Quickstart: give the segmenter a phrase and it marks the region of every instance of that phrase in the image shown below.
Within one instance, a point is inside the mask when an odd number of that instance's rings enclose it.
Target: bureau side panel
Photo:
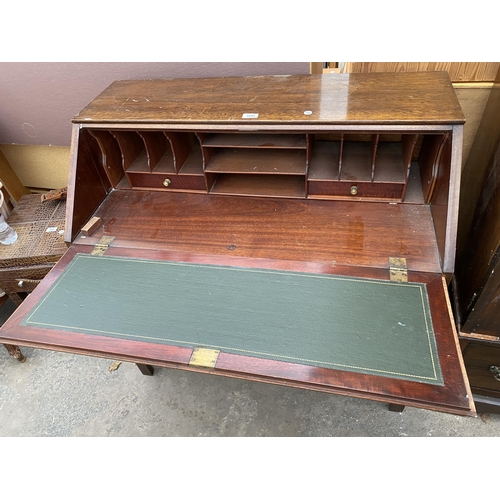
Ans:
[[[69,175],[68,182],[68,197],[66,217],[66,229],[65,242],[71,243],[81,228],[85,224],[105,198],[111,189],[111,185],[100,169],[98,163],[98,155],[95,150],[95,146],[86,130],[77,125],[73,125]]]

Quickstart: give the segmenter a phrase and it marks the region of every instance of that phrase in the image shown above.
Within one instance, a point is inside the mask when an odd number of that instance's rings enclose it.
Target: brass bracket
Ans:
[[[195,366],[207,368],[214,368],[216,364],[220,351],[211,349],[203,348],[195,348],[192,353],[189,363],[190,366]]]
[[[108,248],[111,243],[115,238],[114,236],[102,236],[101,238],[95,246],[91,253],[91,255],[104,255]]]
[[[398,258],[390,257],[389,260],[390,280],[396,282],[408,282],[408,275],[406,259],[404,258]]]

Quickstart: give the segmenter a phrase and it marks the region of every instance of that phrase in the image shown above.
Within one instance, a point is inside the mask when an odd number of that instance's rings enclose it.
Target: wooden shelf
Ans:
[[[314,145],[312,158],[310,163],[308,176],[309,180],[338,180],[339,176],[340,146],[340,141],[316,141]]]
[[[298,133],[246,133],[232,132],[210,133],[204,132],[115,130],[93,130],[91,134],[98,143],[103,156],[101,161],[111,164],[111,169],[105,170],[111,184],[117,188],[140,187],[163,189],[159,176],[148,180],[146,175],[167,175],[179,189],[200,189],[204,184],[208,191],[235,194],[280,197],[316,197],[337,199],[376,200],[405,201],[410,163],[418,136],[413,134],[339,132],[328,136],[324,134],[317,141],[314,134]],[[444,141],[436,139],[421,157],[425,165],[424,172],[433,172],[432,162],[438,157],[440,144]],[[174,180],[175,176],[196,176],[204,179],[196,181]],[[416,185],[413,181],[411,204],[415,199]],[[252,177],[273,177],[269,179],[252,179]],[[127,176],[119,177],[122,169]]]
[[[342,134],[337,141],[316,141],[313,151],[308,174],[308,195],[313,196],[339,198],[346,197],[353,198],[357,200],[368,199],[403,201],[405,196],[408,172],[414,146],[417,139],[416,135],[400,136],[396,138],[396,142],[388,142],[389,137],[384,134],[373,134],[361,137],[350,134]],[[389,138],[394,141],[394,135]]]
[[[196,175],[203,176],[203,165],[201,151],[199,147],[194,147],[187,158],[179,172],[179,174],[186,175]]]
[[[147,156],[145,148],[136,158],[126,170],[126,172],[136,172],[145,173],[150,172]]]
[[[240,174],[224,174],[218,176],[211,190],[212,194],[221,194],[249,196],[260,196],[280,198],[305,198],[305,178],[301,176],[260,175]]]
[[[341,175],[340,180],[349,182],[362,181],[366,181],[370,182],[372,178],[371,153],[371,147],[370,143],[344,141],[342,149],[341,166]]]
[[[380,142],[378,145],[374,173],[374,182],[389,182],[404,183],[406,179],[403,157],[402,146],[400,143],[386,143]]]
[[[215,152],[205,171],[213,173],[234,173],[257,174],[296,175],[306,175],[306,156],[304,151],[298,150],[287,150],[235,149],[220,149]]]
[[[328,141],[319,141],[315,143],[308,176],[309,180],[337,180],[350,182],[355,181],[393,182],[400,183],[405,183],[405,172],[402,147],[401,143],[379,142],[377,146],[372,180],[372,147],[370,143],[345,141],[342,146],[340,142]],[[341,163],[341,174],[339,180],[339,163]]]
[[[224,133],[207,134],[202,138],[202,147],[229,147],[233,148],[286,149],[307,149],[306,136],[303,134],[247,134],[236,133],[232,134]]]
[[[146,173],[151,172],[146,151],[144,149],[136,159],[129,167],[126,171],[128,173]],[[164,155],[158,162],[152,171],[152,172],[163,173],[175,173],[172,152],[168,150]]]

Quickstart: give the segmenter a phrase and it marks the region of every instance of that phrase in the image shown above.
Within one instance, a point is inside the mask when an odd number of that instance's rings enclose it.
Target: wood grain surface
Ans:
[[[95,244],[102,235],[113,235],[116,239],[114,245],[141,248],[155,248],[212,254],[311,261],[334,262],[341,265],[388,268],[388,256],[405,257],[410,270],[433,272],[441,271],[429,206],[402,204],[357,203],[349,201],[277,199],[196,194],[117,190],[110,193],[95,214],[102,219],[102,224],[91,237],[75,239],[75,244]]]
[[[446,298],[440,275],[409,272],[409,280],[425,283],[429,294],[431,313],[445,386],[437,386],[414,382],[398,380],[376,375],[369,375],[238,355],[221,352],[214,370],[193,367],[188,365],[192,352],[190,348],[119,339],[32,327],[20,327],[21,321],[32,308],[36,306],[78,252],[89,253],[93,250],[91,246],[80,245],[70,249],[45,279],[7,321],[1,330],[0,342],[7,343],[15,338],[17,344],[68,352],[98,356],[159,366],[165,366],[253,380],[414,406],[464,415],[474,415],[474,406],[469,395],[470,391],[457,360],[460,356],[450,319],[447,313]],[[310,266],[306,263],[287,261],[250,259],[153,251],[110,247],[108,255],[131,256],[142,258],[172,259],[192,262],[294,270],[305,270],[313,268],[315,272],[322,270],[331,274],[380,278],[381,270],[337,266],[328,268],[324,265]]]
[[[499,62],[349,62],[345,64],[343,71],[348,73],[397,72],[434,71],[447,71],[450,77],[453,82],[489,82],[493,81],[500,66]]]
[[[437,124],[464,123],[464,116],[446,72],[425,72],[421,73],[395,73],[308,75],[241,77],[120,81],[112,84],[73,119],[78,123],[179,123],[197,125],[201,124],[228,123],[250,125],[277,123],[326,124],[372,123],[383,124]],[[257,118],[244,119],[245,114],[258,115]]]

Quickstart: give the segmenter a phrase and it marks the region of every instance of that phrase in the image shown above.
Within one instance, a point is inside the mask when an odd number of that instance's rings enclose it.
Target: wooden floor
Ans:
[[[441,269],[431,213],[428,206],[368,202],[356,203],[348,201],[304,200],[240,197],[197,194],[153,192],[129,190],[114,190],[106,199],[95,215],[101,217],[103,224],[91,237],[78,236],[75,243],[95,244],[102,235],[116,236],[112,246],[160,249],[218,255],[313,262],[333,262],[338,265],[388,268],[388,257],[406,257],[409,270],[440,273]]]

